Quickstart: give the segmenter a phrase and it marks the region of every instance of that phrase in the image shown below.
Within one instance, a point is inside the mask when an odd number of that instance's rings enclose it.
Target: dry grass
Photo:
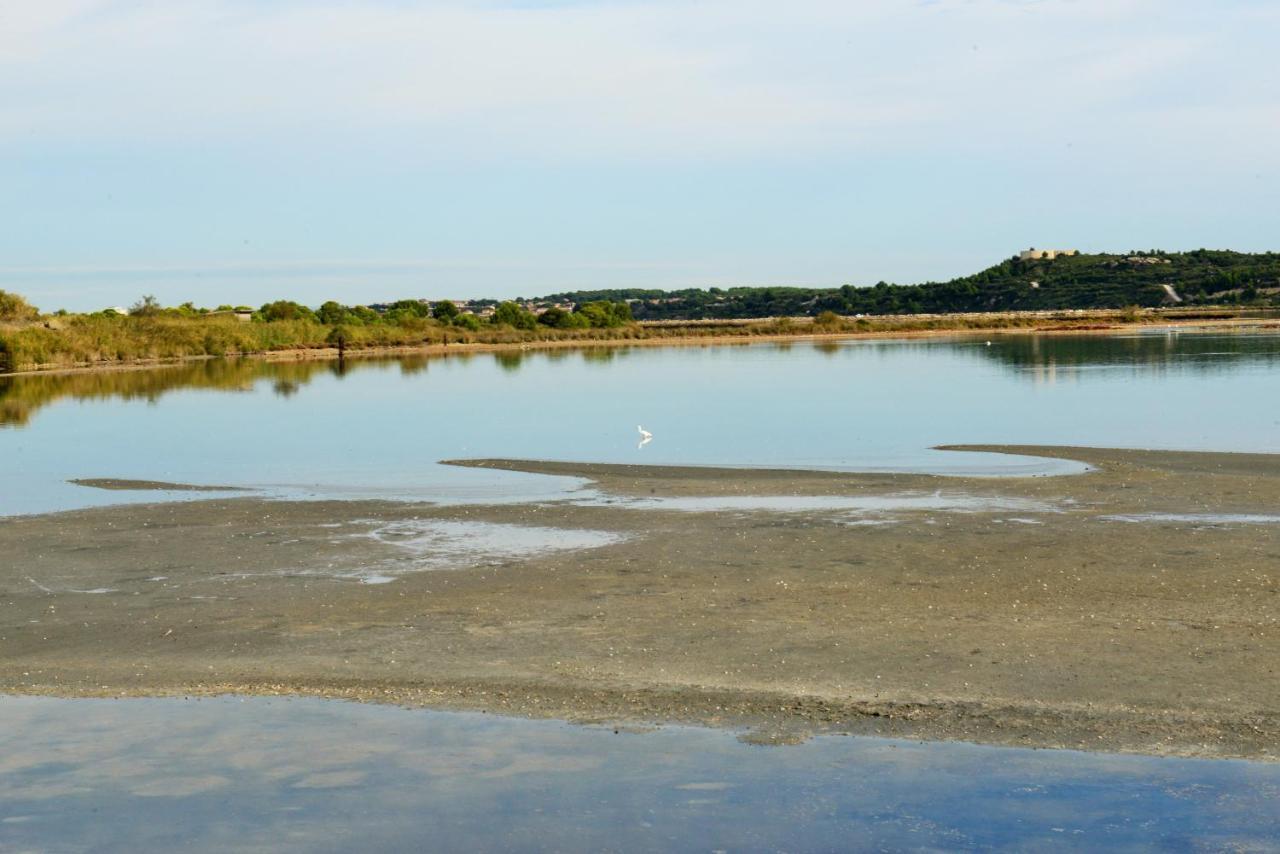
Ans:
[[[610,328],[558,329],[542,326],[529,330],[491,324],[474,331],[424,319],[341,326],[345,346],[351,350],[463,343],[497,345],[534,344],[541,342],[601,342],[717,338],[750,339],[754,337],[825,334],[886,334],[952,330],[967,331],[1010,329],[1090,329],[1118,323],[1158,322],[1182,316],[1170,312],[1039,312],[969,315],[928,315],[851,318],[822,315],[817,321],[805,318],[644,323]],[[0,322],[0,372],[68,368],[254,354],[327,347],[334,343],[335,327],[308,320],[242,322],[227,316],[194,317],[73,315],[26,322]]]

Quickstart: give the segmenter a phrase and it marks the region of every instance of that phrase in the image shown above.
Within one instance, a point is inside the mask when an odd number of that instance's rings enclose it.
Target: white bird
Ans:
[[[653,434],[642,427],[638,425],[637,428],[641,438],[640,437],[639,447],[642,447],[653,439]]]

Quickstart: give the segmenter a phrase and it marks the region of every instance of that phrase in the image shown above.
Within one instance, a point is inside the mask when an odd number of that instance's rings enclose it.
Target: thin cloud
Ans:
[[[1270,106],[1264,86],[1219,73],[1225,48],[1239,65],[1254,43],[1232,29],[1233,16],[1259,15],[1257,8],[1215,10],[1212,29],[1200,26],[1209,15],[1190,4],[1135,1],[939,2],[914,6],[885,0],[857,3],[804,0],[781,6],[756,0],[689,2],[489,3],[485,2],[259,3],[174,0],[163,3],[61,2],[45,13],[21,13],[17,36],[1,43],[9,71],[0,78],[0,133],[12,140],[102,140],[117,144],[242,145],[246,139],[311,147],[361,134],[409,137],[432,155],[624,158],[731,157],[917,148],[942,134],[964,147],[985,121],[1002,120],[1001,138],[1026,144],[1051,138],[1065,127],[1123,116],[1135,103],[1144,105],[1147,121],[1160,120],[1150,108],[1178,97],[1170,81],[1209,77],[1225,98]],[[1267,56],[1254,56],[1258,80]]]

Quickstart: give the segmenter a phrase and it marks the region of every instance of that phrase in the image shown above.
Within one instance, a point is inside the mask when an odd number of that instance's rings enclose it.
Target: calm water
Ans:
[[[78,700],[0,698],[0,850],[159,850],[798,851],[897,850],[1123,851],[1280,850],[1280,765],[1120,756],[834,737],[781,748],[743,744],[730,732],[673,727],[640,734],[533,721],[296,699]]]
[[[940,442],[1049,443],[1280,452],[1280,334],[1247,334],[1148,334],[1119,337],[1004,337],[993,339],[629,349],[303,364],[216,362],[139,372],[0,378],[0,515],[190,495],[99,491],[70,485],[69,478],[108,477],[258,487],[272,495],[411,498],[442,501],[599,500],[581,481],[438,466],[442,458],[504,456],[600,461],[1046,474],[1077,469],[1052,462],[928,450]],[[255,699],[99,701],[0,697],[0,852],[34,850],[842,850],[1280,850],[1280,767],[831,737],[784,749],[746,745],[729,732],[674,728],[644,733],[316,701]],[[403,526],[356,532],[436,555],[456,541],[500,551],[530,547],[505,531]],[[671,506],[695,512],[720,505],[694,499]],[[656,435],[638,448],[638,423]],[[885,507],[837,507],[875,516]],[[777,512],[814,509],[782,500]]]
[[[939,443],[1057,443],[1158,448],[1280,451],[1280,333],[1259,331],[1231,334],[1151,333],[1123,336],[1021,336],[975,339],[776,344],[513,353],[297,365],[226,361],[141,372],[0,379],[0,482],[23,487],[0,490],[0,515],[156,498],[148,493],[107,493],[66,484],[69,478],[108,477],[261,487],[282,495],[403,497],[444,501],[521,500],[562,496],[578,481],[441,467],[438,459],[489,456],[628,462],[926,470],[948,473],[1043,473],[1073,470],[1068,464],[928,450]],[[637,448],[637,424],[656,434],[651,444]]]

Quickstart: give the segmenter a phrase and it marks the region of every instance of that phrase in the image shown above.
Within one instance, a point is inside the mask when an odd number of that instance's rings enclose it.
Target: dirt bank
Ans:
[[[1097,470],[1079,476],[1006,479],[483,461],[465,464],[591,478],[600,493],[585,500],[514,506],[446,507],[379,502],[277,502],[251,497],[98,509],[0,520],[0,691],[77,695],[287,692],[585,720],[706,722],[756,727],[755,739],[786,740],[819,730],[1057,747],[1275,759],[1280,745],[1280,523],[1280,456],[1046,448],[999,449],[1088,461]]]

